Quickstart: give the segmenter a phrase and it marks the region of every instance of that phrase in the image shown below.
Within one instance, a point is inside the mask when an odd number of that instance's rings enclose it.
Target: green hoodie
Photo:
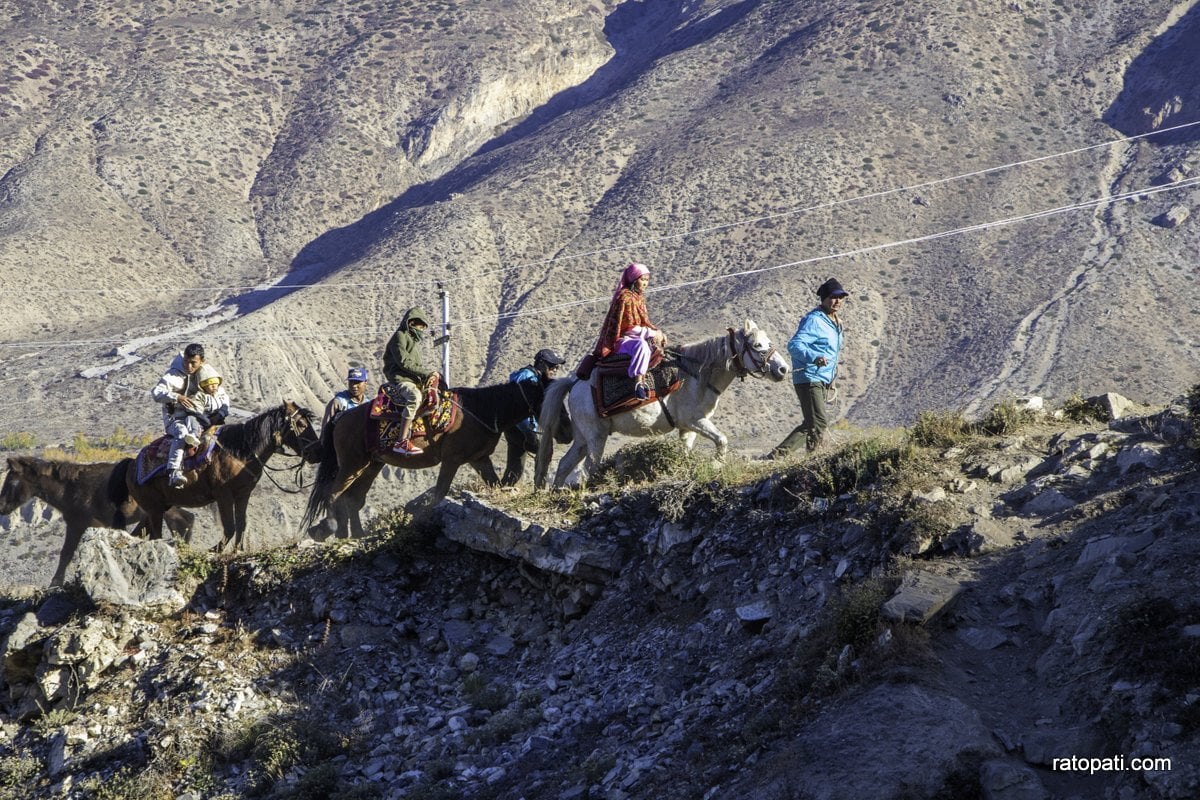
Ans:
[[[418,346],[421,336],[421,332],[410,330],[410,322],[419,321],[429,326],[427,315],[418,306],[407,310],[398,327],[387,345],[384,356],[384,372],[387,380],[394,383],[400,380],[407,380],[422,386],[431,373],[424,368]]]

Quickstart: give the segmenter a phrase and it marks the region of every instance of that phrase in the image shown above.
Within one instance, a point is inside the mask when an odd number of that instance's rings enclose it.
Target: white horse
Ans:
[[[769,378],[776,382],[782,381],[790,370],[787,361],[772,345],[769,336],[748,319],[740,330],[730,328],[727,333],[700,342],[683,345],[672,352],[683,375],[683,385],[663,400],[606,418],[598,416],[590,384],[597,379],[596,373],[588,383],[571,376],[556,380],[547,388],[539,421],[539,430],[556,430],[565,402],[574,434],[573,444],[558,464],[554,485],[559,488],[586,455],[582,480],[586,480],[602,459],[607,439],[613,432],[636,437],[660,435],[676,429],[688,450],[693,447],[696,435],[700,434],[714,443],[718,460],[727,453],[728,439],[710,420],[721,395],[737,377]],[[553,437],[541,436],[535,470],[535,486],[543,488],[553,449]]]

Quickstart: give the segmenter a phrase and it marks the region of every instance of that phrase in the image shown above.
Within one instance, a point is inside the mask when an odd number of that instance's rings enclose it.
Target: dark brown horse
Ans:
[[[123,483],[125,468],[133,459],[125,459],[120,462],[85,463],[45,460],[29,456],[8,457],[8,472],[0,492],[0,515],[8,515],[36,496],[61,512],[66,526],[66,536],[51,586],[62,585],[67,566],[75,552],[84,531],[89,527],[103,527],[123,529],[140,516],[136,503],[129,499]],[[164,519],[176,537],[190,539],[194,516],[190,511],[172,509]]]
[[[173,506],[200,507],[216,502],[223,527],[223,539],[215,549],[221,552],[233,541],[237,550],[243,550],[247,506],[250,495],[260,479],[268,461],[275,452],[289,448],[299,457],[318,443],[311,412],[287,401],[280,406],[259,414],[246,422],[226,424],[217,430],[217,445],[208,463],[193,471],[185,472],[188,482],[181,488],[170,488],[165,472],[143,485],[138,483],[135,465],[126,469],[125,483],[128,493],[146,513],[150,539],[160,538],[163,515]]]
[[[365,403],[342,413],[325,426],[321,436],[321,459],[302,526],[306,527],[324,516],[332,515],[337,523],[337,535],[343,537],[350,533],[357,537],[363,533],[359,514],[370,486],[386,464],[412,470],[440,465],[440,471],[428,505],[432,506],[445,497],[459,468],[467,463],[491,486],[499,482],[490,457],[502,435],[523,419],[540,412],[545,384],[508,383],[488,387],[455,389],[460,413],[451,428],[428,443],[422,442],[423,454],[408,456],[397,455],[390,452],[371,452],[367,446],[368,425],[376,424],[369,417],[371,403]]]

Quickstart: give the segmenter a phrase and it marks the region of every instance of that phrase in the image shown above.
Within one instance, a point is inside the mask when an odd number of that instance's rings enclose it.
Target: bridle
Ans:
[[[300,459],[296,465],[276,468],[270,466],[255,454],[255,459],[263,469],[266,476],[278,489],[290,494],[294,494],[304,490],[302,471],[306,463],[305,454],[314,447],[319,445],[319,439],[315,438],[301,448],[293,448],[297,451],[293,453],[288,453],[282,435],[276,433],[278,449],[283,455]],[[297,442],[302,442],[302,432],[299,424],[301,419],[308,421],[302,410],[298,408],[285,417]],[[288,489],[278,483],[270,473],[278,471],[282,471],[294,470],[297,489],[293,490]],[[313,430],[309,420],[309,431]]]
[[[774,346],[770,346],[768,350],[763,353],[751,347],[746,336],[741,337],[743,348],[739,354],[737,347],[738,336],[734,328],[730,327],[728,331],[728,344],[732,357],[735,374],[739,379],[744,380],[747,376],[756,375],[765,376],[769,369],[770,360],[778,352]],[[746,368],[743,362],[743,356],[748,356],[755,368],[751,370]]]

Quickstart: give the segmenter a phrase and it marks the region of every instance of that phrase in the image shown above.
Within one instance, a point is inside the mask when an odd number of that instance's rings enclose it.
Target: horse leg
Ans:
[[[499,484],[500,480],[490,459],[486,457],[475,461],[469,462],[471,467],[476,471],[488,486],[495,486]]]
[[[64,580],[67,566],[76,551],[86,526],[72,521],[67,526],[65,538],[58,563],[50,584],[53,587],[61,586]]]
[[[237,517],[232,498],[227,495],[222,495],[217,500],[218,509],[223,531],[222,541],[213,548],[213,552],[223,552],[236,536]]]
[[[687,426],[687,430],[698,433],[713,442],[716,449],[716,459],[723,460],[727,453],[728,438],[707,418],[702,418],[693,422]]]
[[[694,448],[696,436],[696,432],[691,430],[679,429],[678,433],[685,450],[690,451]]]
[[[463,462],[455,460],[443,460],[440,466],[438,478],[435,484],[434,488],[413,499],[405,508],[416,518],[422,517],[448,495],[453,479]]]
[[[165,510],[157,510],[152,511],[146,510],[146,519],[141,523],[146,531],[150,540],[160,540],[162,536],[163,521]]]
[[[245,552],[244,542],[245,532],[247,525],[247,512],[249,497],[249,492],[241,496],[235,497],[233,502],[235,517],[235,539],[234,548],[235,552]]]
[[[194,526],[195,514],[183,508],[171,508],[164,515],[164,521],[174,538],[183,540],[186,544],[190,545]]]
[[[504,435],[507,446],[507,454],[505,471],[500,481],[501,485],[508,486],[515,485],[522,478],[524,466],[524,456],[527,449],[524,435],[518,430],[513,428],[506,431]]]
[[[335,517],[338,526],[337,537],[344,538],[348,535],[361,539],[364,534],[360,516],[360,512],[365,503],[366,496],[372,484],[384,466],[383,462],[373,462],[359,473],[354,483],[342,494],[334,505]]]
[[[562,487],[567,479],[587,453],[587,445],[583,437],[577,436],[571,446],[561,459],[556,470],[554,484],[555,488]]]

